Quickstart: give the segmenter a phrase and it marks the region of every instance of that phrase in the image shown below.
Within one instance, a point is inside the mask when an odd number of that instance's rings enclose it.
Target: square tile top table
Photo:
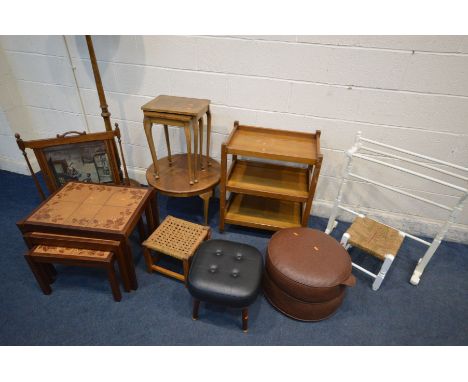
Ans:
[[[160,95],[147,103],[140,108],[144,111],[177,114],[196,116],[206,111],[211,101],[207,99],[201,99]]]
[[[92,228],[118,232],[123,231],[141,206],[145,202],[151,191],[150,189],[141,189],[128,187],[69,182],[28,217],[23,223],[55,225],[83,228]]]

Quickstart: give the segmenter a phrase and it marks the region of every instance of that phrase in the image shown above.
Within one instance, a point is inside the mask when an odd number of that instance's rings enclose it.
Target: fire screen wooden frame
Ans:
[[[48,190],[51,194],[69,181],[75,180],[93,183],[119,184],[124,183],[128,185],[129,181],[127,170],[122,148],[120,131],[117,123],[114,130],[96,133],[91,133],[72,131],[67,132],[63,134],[59,134],[54,138],[27,141],[23,141],[19,134],[15,134],[16,140],[19,147],[22,152],[40,195],[45,200],[46,196],[31,165],[25,149],[32,149],[35,155],[44,178]],[[67,163],[69,171],[65,178],[63,175],[64,165],[65,160],[52,160],[52,152],[58,152],[61,146],[66,153],[70,154],[71,150],[75,150],[80,154],[89,150],[97,149],[93,156],[88,158],[81,157],[82,163],[93,163],[98,180],[91,178],[91,173],[87,173],[83,179],[77,179],[77,170],[71,164]],[[101,160],[104,153],[107,157],[107,173],[105,177],[100,176],[97,162]],[[124,174],[123,176],[117,160],[118,155],[114,139],[116,137],[118,139]],[[60,163],[63,169],[63,173],[57,173],[54,169],[54,164]]]

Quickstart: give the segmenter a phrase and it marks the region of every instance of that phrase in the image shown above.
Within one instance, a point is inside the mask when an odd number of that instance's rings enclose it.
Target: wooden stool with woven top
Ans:
[[[175,278],[186,283],[190,265],[191,258],[200,244],[205,240],[209,240],[211,233],[210,228],[170,216],[167,216],[165,219],[143,244],[145,261],[147,266],[148,272],[156,271],[167,276]],[[183,274],[178,273],[158,265],[156,265],[160,254],[167,255],[182,261],[183,265]],[[157,252],[156,256],[151,256],[151,251]]]
[[[341,244],[347,249],[353,246],[358,248],[383,261],[383,265],[377,275],[363,268],[356,264],[352,263],[353,267],[357,268],[375,279],[372,286],[373,290],[378,290],[402,244],[405,234],[393,228],[361,215],[356,218],[348,230],[342,235]]]

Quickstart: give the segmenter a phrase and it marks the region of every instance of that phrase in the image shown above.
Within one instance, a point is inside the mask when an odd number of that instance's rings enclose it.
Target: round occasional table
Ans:
[[[346,286],[354,286],[355,280],[352,271],[351,259],[345,249],[333,238],[323,232],[313,229],[300,227],[283,229],[273,235],[268,245],[265,271],[263,281],[264,294],[271,304],[286,315],[299,320],[308,321],[316,321],[324,319],[333,314],[341,304],[344,297]]]
[[[204,219],[205,225],[208,225],[208,210],[210,197],[214,195],[214,191],[220,180],[220,163],[210,157],[210,165],[203,168],[199,173],[198,182],[191,186],[187,181],[189,175],[188,162],[188,154],[177,154],[171,156],[171,163],[168,157],[161,158],[157,162],[159,169],[159,177],[156,179],[153,164],[147,169],[146,176],[148,184],[155,188],[157,192],[168,196],[179,197],[185,197],[198,196],[204,201]],[[207,160],[207,156],[202,156],[201,161]]]

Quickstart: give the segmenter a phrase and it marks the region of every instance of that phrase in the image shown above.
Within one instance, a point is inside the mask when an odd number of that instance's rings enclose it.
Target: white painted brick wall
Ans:
[[[246,124],[300,131],[322,130],[324,162],[313,214],[327,215],[330,203],[335,197],[344,161],[344,151],[350,147],[357,131],[362,131],[364,136],[466,166],[468,161],[468,36],[95,36],[93,40],[112,120],[121,126],[127,162],[131,175],[144,182],[144,174],[151,161],[142,125],[141,105],[159,94],[166,94],[211,99],[213,116],[212,154],[219,159],[221,144],[231,131],[234,119]],[[8,160],[10,170],[22,167],[10,165],[20,159],[12,133],[18,131],[26,138],[47,137],[68,130],[82,130],[86,128],[62,36],[3,36],[0,40],[0,160],[0,166]],[[351,182],[347,202],[367,209],[384,220],[419,233],[433,234],[437,220],[444,217],[443,211],[361,182]],[[67,36],[90,131],[102,131],[103,123],[84,36]],[[379,171],[376,179],[444,203],[454,203],[457,192],[389,169]],[[448,236],[468,243],[468,208]],[[185,141],[180,128],[170,128],[174,152],[185,151]],[[154,133],[160,157],[166,153],[161,126],[155,126]],[[371,166],[362,166],[356,171],[365,176],[376,174]]]

